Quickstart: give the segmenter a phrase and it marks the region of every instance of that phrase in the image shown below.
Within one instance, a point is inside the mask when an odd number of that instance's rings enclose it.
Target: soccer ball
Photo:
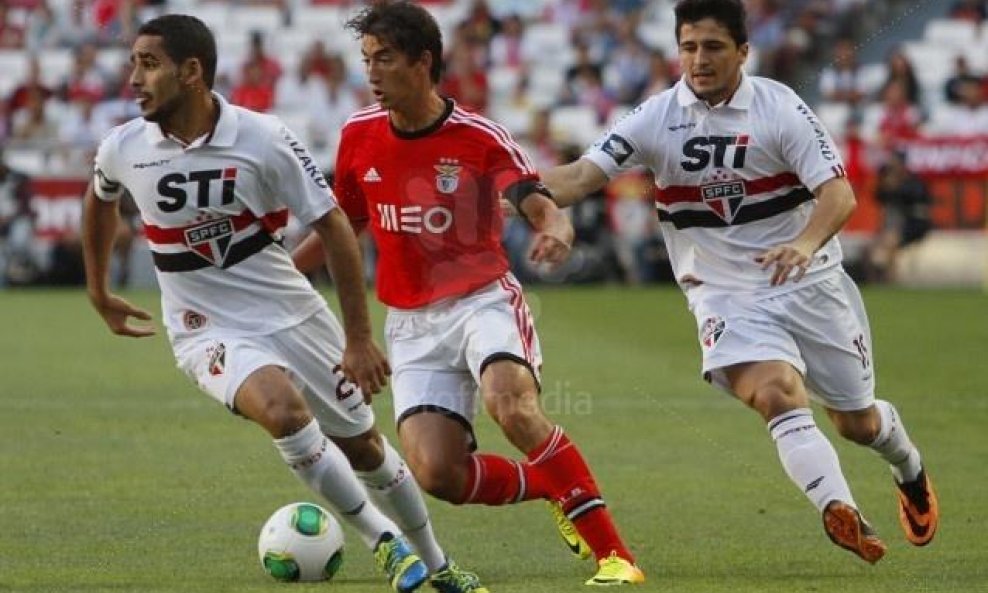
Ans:
[[[339,524],[333,516],[318,505],[303,502],[286,505],[273,513],[262,528],[258,542],[258,551],[263,570],[279,581],[319,581],[331,579],[339,570],[343,561],[343,533]]]

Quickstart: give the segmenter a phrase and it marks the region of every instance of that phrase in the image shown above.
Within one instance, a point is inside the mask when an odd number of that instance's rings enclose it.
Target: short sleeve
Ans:
[[[118,153],[117,146],[114,140],[115,136],[111,134],[105,138],[100,144],[94,160],[93,186],[95,195],[100,199],[106,201],[117,201],[124,195],[125,188],[117,175],[117,158]]]
[[[488,150],[486,156],[488,174],[492,177],[495,190],[500,194],[510,187],[522,181],[537,180],[539,176],[532,162],[528,156],[505,128],[492,122],[492,126],[495,133],[491,135],[485,135],[488,145]]]
[[[831,178],[847,176],[840,156],[833,140],[812,110],[793,93],[790,100],[780,105],[778,120],[781,156],[796,174],[807,188],[813,191]]]
[[[328,182],[319,166],[308,150],[280,120],[275,120],[277,131],[273,138],[265,164],[265,177],[270,190],[281,200],[304,225],[310,224],[337,206]]]
[[[583,156],[595,164],[610,178],[643,164],[645,160],[642,148],[644,144],[641,134],[642,106],[639,106],[624,116],[609,130],[588,148]]]

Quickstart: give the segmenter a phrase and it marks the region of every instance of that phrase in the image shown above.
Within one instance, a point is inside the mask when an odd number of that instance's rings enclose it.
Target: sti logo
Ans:
[[[743,181],[739,180],[731,180],[733,181],[709,183],[700,187],[703,202],[723,220],[730,224],[741,207],[745,194],[745,186]]]
[[[235,195],[235,186],[237,170],[234,166],[223,169],[218,169],[195,171],[190,172],[186,175],[181,173],[170,173],[160,178],[157,184],[158,193],[163,199],[157,202],[158,207],[165,212],[176,212],[185,207],[189,200],[188,193],[190,184],[195,188],[195,207],[204,209],[213,204],[227,205],[233,203]],[[219,198],[218,202],[212,199],[212,189],[214,181],[221,181]]]
[[[232,222],[228,217],[224,219],[216,220],[184,229],[184,236],[186,245],[197,254],[216,266],[222,266],[229,251],[234,233],[234,228]]]
[[[686,158],[680,162],[684,170],[691,172],[696,172],[706,169],[712,160],[715,167],[719,168],[724,167],[725,159],[729,149],[733,149],[732,168],[739,169],[744,167],[746,152],[750,139],[749,135],[734,135],[730,136],[702,136],[690,138],[683,146],[683,154]]]

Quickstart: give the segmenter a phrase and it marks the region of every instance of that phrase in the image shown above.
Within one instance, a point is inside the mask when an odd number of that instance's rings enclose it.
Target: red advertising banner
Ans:
[[[56,241],[78,234],[81,227],[82,211],[82,200],[88,181],[84,179],[56,179],[34,178],[31,183],[31,207],[35,215],[35,234],[39,240]]]

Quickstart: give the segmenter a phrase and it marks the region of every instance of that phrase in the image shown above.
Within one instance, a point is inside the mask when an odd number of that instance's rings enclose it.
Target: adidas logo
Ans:
[[[363,178],[363,182],[381,182],[382,180],[376,168],[372,167],[368,169]]]

